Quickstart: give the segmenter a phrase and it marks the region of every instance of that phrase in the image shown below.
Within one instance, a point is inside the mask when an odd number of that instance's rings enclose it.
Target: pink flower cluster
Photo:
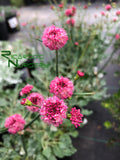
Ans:
[[[72,8],[66,10],[65,13],[66,16],[71,17],[75,15],[76,11],[76,7],[73,6]]]
[[[57,77],[53,80],[51,81],[50,88],[50,92],[54,94],[54,95],[60,97],[58,98],[65,99],[71,97],[73,93],[74,89],[74,87],[73,82],[68,79],[69,78],[64,77],[60,76],[62,77]]]
[[[71,26],[74,26],[75,24],[75,20],[72,18],[66,21],[68,22],[65,22]]]
[[[64,102],[64,101],[59,99],[58,97],[54,96],[52,97],[50,97],[45,100],[40,110],[40,114],[43,116],[40,118],[44,120],[42,121],[49,123],[47,124],[51,124],[57,127],[58,126],[63,123],[63,119],[67,118],[66,117],[67,107]]]
[[[33,104],[41,107],[41,105],[42,105],[44,101],[44,97],[39,93],[34,93],[34,92],[30,94],[26,99],[27,99],[33,103]],[[27,109],[30,111],[35,112],[39,112],[39,109],[41,108],[34,106],[27,106]]]
[[[105,9],[108,11],[112,9],[110,8],[112,8],[110,4],[109,4],[105,6]]]
[[[116,11],[116,15],[119,16],[120,16],[120,11]]]
[[[64,7],[64,3],[62,3],[58,5],[59,8],[63,8]]]
[[[22,89],[20,93],[21,97],[22,96],[25,94],[31,93],[30,92],[33,88],[33,86],[28,84],[23,88]]]
[[[62,28],[55,27],[54,25],[51,26],[45,29],[42,37],[43,44],[51,50],[58,50],[63,47],[66,43],[68,39],[68,37],[66,31]]]
[[[11,116],[7,118],[6,118],[4,127],[5,126],[7,129],[8,127],[8,132],[13,133],[11,134],[15,134],[19,131],[20,131],[24,129],[25,121],[20,114],[15,114]]]
[[[116,40],[119,40],[120,39],[120,35],[118,34],[116,34],[115,37]]]
[[[84,75],[84,73],[78,70],[77,73],[79,77],[83,77]]]
[[[81,125],[79,124],[82,123],[82,119],[83,115],[80,113],[80,109],[77,110],[74,106],[74,108],[72,108],[70,114],[71,112],[71,118],[69,119],[73,122],[70,122],[75,125],[76,128]]]
[[[104,16],[106,15],[104,11],[101,11],[101,15]]]

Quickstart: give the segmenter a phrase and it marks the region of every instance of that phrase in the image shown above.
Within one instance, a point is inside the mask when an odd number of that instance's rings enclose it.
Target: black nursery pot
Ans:
[[[16,14],[11,14],[13,15],[6,16],[6,23],[8,31],[9,32],[11,33],[19,31],[20,29],[19,21],[18,20]]]
[[[8,32],[7,27],[5,21],[1,22],[0,23],[0,40],[7,40],[8,38]]]

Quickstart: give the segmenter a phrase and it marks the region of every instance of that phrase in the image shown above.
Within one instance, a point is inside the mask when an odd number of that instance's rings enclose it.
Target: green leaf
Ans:
[[[81,113],[84,115],[88,116],[89,115],[93,114],[93,111],[91,110],[86,109],[82,109]]]
[[[45,157],[50,158],[51,156],[51,149],[52,148],[48,147],[44,149],[42,153]]]
[[[110,121],[106,121],[105,123],[104,121],[104,127],[105,125],[106,129],[108,129],[112,128],[112,125]]]

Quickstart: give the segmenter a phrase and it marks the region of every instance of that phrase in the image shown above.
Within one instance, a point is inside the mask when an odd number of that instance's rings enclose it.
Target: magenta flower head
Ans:
[[[84,73],[78,70],[77,73],[79,77],[83,77],[84,75]]]
[[[73,82],[68,79],[69,78],[64,77],[60,76],[62,77],[57,77],[53,80],[51,81],[50,88],[50,92],[54,94],[54,95],[60,97],[58,98],[65,99],[71,97],[73,93],[74,89],[74,87]]]
[[[51,124],[57,127],[61,124],[62,124],[64,119],[66,119],[67,106],[65,105],[64,101],[59,99],[58,97],[54,96],[52,97],[50,97],[45,100],[40,110],[41,119],[43,119],[43,121],[49,124]]]
[[[105,6],[105,9],[109,11],[110,9],[111,11],[111,7],[112,8],[110,4],[109,4]]]
[[[66,21],[68,22],[65,22],[71,26],[74,26],[75,24],[75,20],[72,18]]]
[[[58,50],[63,47],[66,43],[68,39],[68,37],[66,31],[62,28],[55,27],[54,25],[51,26],[45,29],[42,37],[43,44],[51,50]]]
[[[34,106],[26,106],[29,111],[34,112],[39,112],[40,108],[38,108],[41,107],[41,106],[44,101],[44,97],[39,93],[34,93],[34,92],[30,94],[26,99],[32,102],[32,104],[33,104],[38,106],[40,106],[38,107]]]
[[[33,86],[28,84],[23,88],[22,89],[20,93],[20,96],[22,96],[22,95],[30,93],[30,92],[33,88]]]
[[[80,109],[76,109],[75,107],[73,108],[72,109],[70,113],[71,113],[71,118],[69,119],[73,122],[70,122],[75,125],[76,128],[81,125],[79,124],[82,123],[82,119],[83,115],[80,113]]]
[[[120,16],[120,11],[118,11],[120,10],[116,11],[116,15],[119,16]]]
[[[75,15],[76,11],[76,7],[73,6],[72,8],[66,10],[65,13],[66,16],[71,17]]]
[[[15,134],[19,131],[20,131],[24,129],[25,121],[20,114],[15,114],[11,116],[7,118],[6,118],[4,127],[5,126],[7,129],[8,127],[8,132],[13,133],[11,134]]]
[[[116,40],[120,39],[120,35],[118,34],[116,34],[115,37]]]

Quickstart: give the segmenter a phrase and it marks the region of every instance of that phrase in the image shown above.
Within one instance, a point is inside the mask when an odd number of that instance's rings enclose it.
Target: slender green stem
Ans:
[[[25,154],[23,160],[25,160],[27,156],[27,152],[25,144],[24,137],[25,136],[21,135],[21,139],[23,146],[23,150],[24,148]]]
[[[96,93],[92,92],[87,92],[89,93],[73,93],[73,96],[85,96],[94,95]]]
[[[113,51],[108,59],[101,69],[97,72],[99,73],[102,72],[107,66],[112,58],[115,52],[115,50],[113,50]]]
[[[56,49],[56,75],[58,78],[58,51]]]
[[[24,117],[24,119],[26,119],[30,112],[28,111],[27,111]]]
[[[40,114],[38,115],[30,122],[24,127],[24,129],[28,128],[30,125],[40,117]]]

